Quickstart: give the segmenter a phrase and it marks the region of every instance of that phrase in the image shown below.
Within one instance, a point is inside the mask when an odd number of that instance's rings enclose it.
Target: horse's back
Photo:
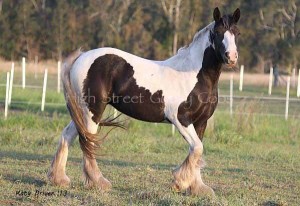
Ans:
[[[137,56],[118,49],[109,47],[102,47],[104,48],[100,48],[87,51],[81,54],[73,64],[70,76],[71,76],[72,84],[75,90],[80,91],[82,91],[83,83],[92,65],[97,59],[102,58],[102,60],[104,56],[114,56],[122,59],[128,63],[134,68],[136,73],[140,73],[139,68],[141,68],[140,65],[153,65],[155,64],[151,61]],[[148,66],[147,68],[149,69],[154,66]],[[100,70],[105,68],[98,68]],[[112,69],[114,68],[109,68]]]
[[[100,48],[91,50],[85,52],[78,58],[74,64],[74,69],[83,69],[83,67],[87,67],[89,68],[94,61],[98,58],[105,55],[112,55],[117,56],[123,59],[129,63],[135,64],[140,63],[151,63],[152,61],[146,59],[129,53],[115,48],[107,47],[102,47],[104,48]]]

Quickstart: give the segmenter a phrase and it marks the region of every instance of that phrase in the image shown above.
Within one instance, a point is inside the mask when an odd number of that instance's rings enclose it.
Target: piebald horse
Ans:
[[[111,189],[111,183],[102,175],[95,158],[95,148],[101,143],[96,135],[99,126],[118,126],[113,121],[105,120],[101,118],[106,106],[110,105],[125,114],[136,119],[149,122],[168,122],[174,124],[189,145],[189,154],[182,164],[173,171],[174,180],[171,186],[178,191],[188,190],[192,195],[214,195],[213,190],[202,182],[200,170],[201,159],[203,152],[203,146],[202,141],[207,122],[214,112],[218,102],[218,82],[222,67],[232,67],[237,63],[238,55],[236,43],[236,39],[239,34],[237,23],[240,17],[240,10],[236,9],[233,14],[221,16],[219,9],[215,8],[213,15],[214,21],[203,29],[197,32],[189,45],[180,49],[176,55],[164,61],[154,61],[145,59],[114,48],[101,48],[84,52],[78,51],[72,54],[65,60],[62,75],[65,98],[72,120],[63,131],[59,142],[59,146],[51,165],[48,175],[49,180],[54,184],[62,186],[67,186],[70,182],[65,170],[69,146],[78,134],[83,154],[83,172],[86,186],[99,188],[101,190]]]

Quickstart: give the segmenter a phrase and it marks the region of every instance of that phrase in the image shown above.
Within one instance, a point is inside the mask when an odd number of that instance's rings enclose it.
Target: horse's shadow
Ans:
[[[123,168],[130,167],[145,167],[145,164],[146,165],[156,170],[169,170],[173,169],[177,165],[165,164],[152,164],[136,163],[127,161],[119,160],[115,160],[107,159],[102,156],[102,157],[98,158],[98,162],[103,166],[111,166],[111,165]],[[21,161],[37,161],[43,163],[47,161],[51,161],[53,157],[53,155],[47,155],[31,153],[15,151],[0,151],[0,160],[2,160],[6,158],[8,158]],[[14,183],[20,182],[34,185],[38,187],[41,187],[47,184],[47,182],[43,180],[39,180],[39,179],[35,177],[22,174],[21,175],[9,173],[7,174],[3,174],[3,177],[7,180]],[[73,162],[79,164],[81,164],[82,160],[81,158],[69,156],[68,159],[69,162]]]
[[[32,176],[24,175],[9,174],[5,174],[4,176],[3,174],[4,179],[5,179],[11,182],[16,184],[21,183],[23,183],[33,185],[36,187],[41,187],[46,185],[47,183],[46,181],[38,179],[38,178]]]
[[[6,158],[14,159],[17,160],[22,161],[26,160],[31,161],[38,161],[36,160],[43,161],[48,160],[52,158],[54,156],[48,155],[38,154],[38,155],[34,153],[21,152],[17,151],[0,151],[0,160]]]
[[[0,160],[4,158],[9,158],[18,160],[23,161],[21,160],[35,161],[39,161],[43,162],[49,160],[51,161],[53,159],[53,155],[46,155],[40,154],[30,153],[15,151],[0,151]],[[138,167],[144,166],[147,164],[140,163],[136,163],[128,161],[118,160],[113,160],[105,158],[105,156],[100,156],[97,160],[98,162],[104,166],[108,165],[112,165],[120,167]],[[168,169],[176,167],[176,165],[172,164],[162,164],[158,163],[156,164],[151,164],[147,165],[155,169],[162,170]],[[81,163],[83,159],[76,157],[72,156],[68,156],[68,161],[77,163]]]

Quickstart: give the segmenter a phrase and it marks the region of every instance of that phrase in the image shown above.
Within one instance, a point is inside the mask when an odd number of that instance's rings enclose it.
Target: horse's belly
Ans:
[[[129,104],[131,103],[119,104],[111,103],[111,105],[121,112],[131,117],[142,121],[153,122],[164,122],[165,120],[163,109],[161,109],[155,105],[150,103],[145,103]]]
[[[119,87],[115,87],[113,94],[111,96],[109,104],[110,104],[123,113],[129,116],[139,120],[151,122],[161,122],[165,120],[165,116],[164,111],[165,105],[164,98],[162,90],[159,90],[152,94],[149,90],[143,87],[139,87],[133,79],[131,79],[125,84]]]

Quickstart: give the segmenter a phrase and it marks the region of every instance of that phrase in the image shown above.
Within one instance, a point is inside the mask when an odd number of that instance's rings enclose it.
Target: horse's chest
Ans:
[[[211,89],[206,87],[202,88],[201,86],[199,89],[199,85],[196,85],[196,86],[190,94],[187,99],[187,100],[181,103],[178,108],[178,113],[177,117],[179,121],[180,121],[182,125],[187,126],[197,121],[207,121],[211,116],[215,110],[218,102],[218,96],[217,89]]]

